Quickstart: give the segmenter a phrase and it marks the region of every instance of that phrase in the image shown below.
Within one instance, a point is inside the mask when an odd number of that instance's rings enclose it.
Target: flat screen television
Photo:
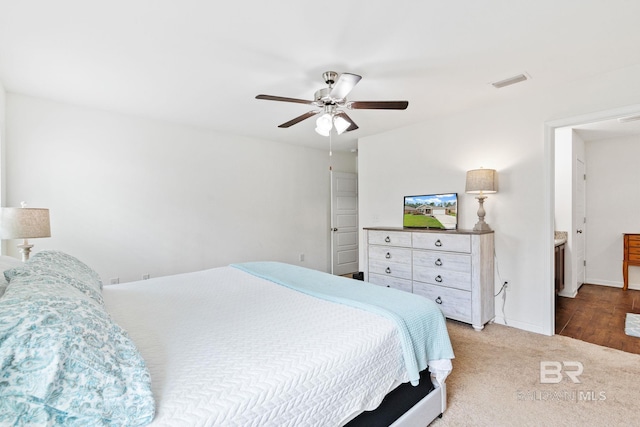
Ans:
[[[453,230],[457,229],[457,208],[458,206],[457,193],[444,193],[440,194],[433,194],[409,196],[404,196],[403,227],[411,228],[442,229]]]

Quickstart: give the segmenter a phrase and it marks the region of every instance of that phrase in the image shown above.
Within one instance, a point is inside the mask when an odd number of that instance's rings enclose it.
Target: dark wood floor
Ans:
[[[633,353],[640,354],[640,338],[626,335],[624,331],[626,312],[640,314],[640,290],[630,290],[624,291],[619,288],[587,284],[582,284],[575,298],[558,297],[556,303],[556,333],[588,342]]]

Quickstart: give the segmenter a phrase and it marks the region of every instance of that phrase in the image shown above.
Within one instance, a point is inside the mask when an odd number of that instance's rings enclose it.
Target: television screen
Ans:
[[[451,229],[457,229],[457,193],[449,193],[445,194],[438,194],[407,196],[404,197],[404,209],[403,226],[410,228]]]

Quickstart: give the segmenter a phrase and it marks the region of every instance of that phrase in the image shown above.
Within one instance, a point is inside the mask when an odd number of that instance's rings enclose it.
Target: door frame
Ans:
[[[545,288],[542,309],[547,322],[543,322],[542,329],[543,333],[550,336],[555,334],[555,297],[554,274],[554,238],[555,190],[555,130],[559,128],[583,125],[589,123],[613,119],[624,116],[633,115],[640,113],[640,104],[633,105],[594,112],[587,114],[544,122],[544,186],[546,190],[544,200],[543,222],[546,235],[546,243],[544,247],[545,254],[543,264],[547,285]]]

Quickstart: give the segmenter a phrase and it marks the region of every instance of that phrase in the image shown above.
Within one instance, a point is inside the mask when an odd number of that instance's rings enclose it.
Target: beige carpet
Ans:
[[[549,337],[495,324],[487,325],[483,331],[477,333],[468,325],[452,321],[447,321],[455,355],[452,372],[447,380],[448,407],[442,418],[432,422],[431,427],[463,426],[640,426],[640,355],[622,352],[558,335]],[[563,372],[549,366],[542,384],[540,374],[542,361],[580,362],[584,372],[576,378],[581,382],[576,384]],[[566,367],[566,371],[575,371],[579,367],[574,364]],[[560,383],[548,383],[559,379],[563,375]]]

